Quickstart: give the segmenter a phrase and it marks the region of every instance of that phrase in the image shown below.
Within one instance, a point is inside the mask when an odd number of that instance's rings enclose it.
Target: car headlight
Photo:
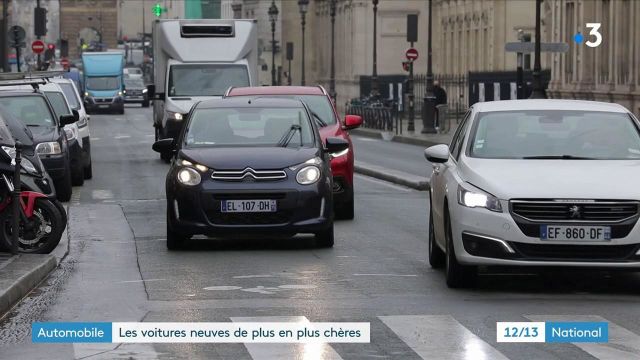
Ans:
[[[304,185],[309,185],[317,182],[320,177],[321,171],[317,166],[312,165],[310,166],[306,166],[299,170],[296,176],[296,180],[299,184]]]
[[[61,154],[61,147],[59,143],[57,142],[45,142],[38,144],[36,147],[36,152],[40,155],[52,155]]]
[[[78,135],[75,129],[76,128],[69,128],[65,127],[64,129],[65,135],[68,141],[70,141],[76,139],[77,139]]]
[[[201,172],[203,172],[203,173],[208,171],[208,167],[205,166],[200,164],[194,163],[190,161],[183,159],[179,159],[178,162],[179,165],[184,166],[194,167],[195,168]]]
[[[148,88],[147,90],[146,88],[142,90],[142,93],[147,93],[148,92]]]
[[[32,174],[36,174],[38,173],[34,165],[29,159],[22,157],[21,160],[21,167],[27,172]],[[16,153],[16,149],[15,148],[6,146],[2,146],[2,148],[10,157],[13,160],[15,160]],[[11,162],[14,163],[13,161]]]
[[[91,96],[89,92],[85,92],[84,95],[86,97],[87,97]]]
[[[120,96],[124,95],[123,94],[123,91],[118,91],[117,95]]]
[[[167,111],[166,114],[167,114],[167,118],[170,119],[179,121],[183,120],[184,116],[182,113],[176,112]]]
[[[178,171],[177,177],[179,182],[185,185],[192,186],[198,185],[201,181],[201,177],[199,173],[195,169],[188,167],[184,167]]]
[[[81,116],[77,124],[78,127],[83,127],[87,125],[88,123],[87,118]]]
[[[479,190],[469,190],[459,185],[458,188],[458,203],[461,205],[472,208],[477,207],[485,208],[491,211],[502,212],[502,208],[499,199],[494,196]]]

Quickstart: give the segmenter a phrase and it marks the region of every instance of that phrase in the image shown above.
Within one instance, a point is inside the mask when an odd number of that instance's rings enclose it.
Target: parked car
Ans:
[[[37,89],[27,90],[14,89],[9,91],[3,86],[8,83],[0,81],[0,106],[2,106],[14,116],[21,120],[32,132],[37,151],[48,173],[53,180],[58,199],[62,201],[69,201],[72,194],[71,163],[69,146],[64,126],[77,121],[73,115],[63,115],[57,118],[53,107],[43,92]]]
[[[64,78],[53,78],[49,80],[58,85],[62,90],[68,103],[72,110],[76,110],[79,114],[79,118],[77,125],[79,132],[79,137],[82,150],[83,160],[82,158],[84,177],[86,179],[92,179],[92,170],[91,149],[89,124],[90,118],[84,106],[82,99],[80,95],[80,91],[77,87],[74,81]]]
[[[64,126],[64,130],[68,143],[71,165],[72,185],[79,186],[84,185],[85,173],[86,157],[84,153],[82,139],[78,125],[79,120],[75,122]],[[70,103],[60,86],[55,83],[50,82],[40,87],[49,100],[53,108],[57,118],[64,115],[73,115],[80,120],[79,112],[71,108]]]
[[[149,102],[148,91],[141,78],[124,78],[125,87],[124,94],[124,99],[125,103],[140,103],[144,107],[149,107]]]
[[[330,247],[334,245],[332,179],[329,154],[346,150],[349,145],[345,139],[328,137],[323,144],[309,109],[300,100],[259,98],[255,99],[217,99],[204,101],[195,105],[185,120],[185,127],[178,139],[164,139],[156,142],[153,147],[154,151],[172,153],[173,157],[166,179],[167,219],[167,248],[172,249],[178,248],[194,234],[214,236],[271,235],[292,236],[298,233],[313,233],[319,245]]]
[[[353,180],[354,170],[354,148],[348,130],[359,127],[362,123],[362,117],[355,115],[346,115],[344,121],[341,120],[331,98],[324,88],[320,86],[311,86],[307,87],[297,86],[270,86],[268,87],[241,87],[231,88],[226,92],[225,97],[252,96],[260,96],[296,98],[305,102],[320,129],[320,135],[323,140],[329,137],[335,137],[343,139],[348,142],[349,147],[343,151],[330,154],[332,171],[334,179],[334,202],[336,217],[340,219],[354,219],[354,184]]]
[[[434,267],[445,267],[447,286],[456,287],[472,285],[479,265],[550,266],[631,269],[638,270],[640,266],[640,228],[637,224],[640,213],[640,196],[636,179],[640,178],[640,123],[628,110],[618,104],[568,100],[514,100],[477,103],[472,106],[460,124],[449,145],[436,145],[425,150],[426,159],[434,164],[431,178],[429,230],[429,262]]]
[[[123,72],[125,79],[142,79],[143,77],[143,70],[138,67],[124,67]]]

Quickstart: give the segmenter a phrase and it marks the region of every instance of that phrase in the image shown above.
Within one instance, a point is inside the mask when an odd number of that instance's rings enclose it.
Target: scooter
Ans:
[[[19,202],[18,211],[18,237],[17,250],[26,253],[50,253],[59,243],[66,224],[66,213],[61,206],[57,206],[47,195],[33,191],[21,191],[18,197]],[[14,222],[13,199],[12,194],[14,190],[13,179],[26,176],[25,180],[29,179],[29,173],[36,177],[37,172],[33,171],[35,167],[32,161],[27,159],[22,163],[21,157],[15,154],[21,154],[21,145],[16,146],[13,136],[4,121],[0,121],[0,175],[0,245],[12,249],[13,241]],[[16,176],[16,164],[20,163],[20,174]],[[22,178],[19,182],[22,186]]]

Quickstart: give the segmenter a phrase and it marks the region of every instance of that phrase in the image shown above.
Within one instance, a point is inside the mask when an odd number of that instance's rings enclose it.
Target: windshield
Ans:
[[[9,146],[13,147],[15,144],[14,139],[12,135],[5,122],[5,121],[12,115],[0,106],[0,115],[4,121],[0,121],[0,145]],[[31,144],[33,142],[28,142],[27,145]],[[26,132],[23,133],[26,135]],[[19,139],[22,140],[24,139]]]
[[[323,95],[264,95],[270,97],[277,97],[284,98],[299,99],[306,103],[310,111],[318,115],[323,124],[318,124],[321,126],[325,126],[335,124],[337,121],[332,105],[327,97]]]
[[[140,79],[126,79],[124,80],[126,88],[143,88],[145,87],[143,81]]]
[[[58,92],[45,92],[45,94],[51,103],[58,118],[62,115],[66,115],[71,114],[71,110],[70,110],[62,93]]]
[[[125,67],[124,72],[128,74],[140,75],[142,74],[142,70],[138,68],[126,68]]]
[[[72,108],[77,110],[80,109],[80,104],[77,97],[76,92],[72,85],[69,83],[60,83],[58,84],[64,93]]]
[[[222,96],[229,87],[240,87],[249,86],[249,77],[246,66],[241,65],[199,64],[192,64],[188,65],[173,65],[170,69],[168,88],[170,97],[181,96]]]
[[[119,78],[115,76],[109,77],[88,77],[85,85],[87,89],[94,90],[115,90],[120,89],[120,83]]]
[[[3,134],[5,124],[14,139],[20,141],[23,145],[28,146],[33,146],[33,136],[30,130],[19,120],[9,111],[2,106],[0,106],[0,116],[5,122],[0,121],[0,143],[3,145],[7,145],[8,141],[7,142],[6,133],[4,136]],[[13,141],[9,141],[11,147],[13,145]]]
[[[2,106],[23,122],[26,126],[55,126],[56,123],[52,114],[44,98],[39,96],[21,95],[22,96],[10,97],[0,97],[0,105]]]
[[[623,113],[585,111],[531,110],[527,111],[493,112],[481,113],[476,120],[470,139],[472,139],[469,153],[470,157],[491,158],[568,159],[572,158],[609,160],[628,159],[640,159],[640,134],[630,115]]]
[[[304,109],[296,108],[220,108],[216,109],[197,109],[193,112],[191,120],[186,131],[184,147],[215,146],[268,146],[307,147],[313,145],[313,138],[312,129]]]

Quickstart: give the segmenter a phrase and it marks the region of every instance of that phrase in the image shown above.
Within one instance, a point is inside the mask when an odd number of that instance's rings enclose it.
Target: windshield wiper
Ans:
[[[540,156],[526,156],[522,158],[525,159],[551,159],[570,160],[598,160],[595,158],[589,157],[585,157],[570,155],[542,155]]]
[[[317,121],[321,126],[322,127],[328,126],[327,125],[327,123],[316,113],[310,110],[310,112],[312,115]]]
[[[301,126],[296,124],[292,124],[288,131],[286,132],[278,142],[278,146],[283,147],[287,147],[293,137],[297,131],[300,132],[300,137],[301,145],[302,147],[302,137]]]

